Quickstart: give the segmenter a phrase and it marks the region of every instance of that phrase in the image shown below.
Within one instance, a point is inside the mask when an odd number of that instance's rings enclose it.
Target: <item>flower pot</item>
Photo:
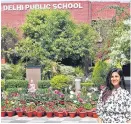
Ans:
[[[98,116],[96,112],[93,112],[93,118],[98,118]]]
[[[27,116],[27,112],[25,111],[22,113],[26,116]]]
[[[22,117],[23,115],[23,111],[18,111],[17,113],[18,117]]]
[[[8,117],[12,117],[14,114],[14,112],[12,111],[7,111],[7,113]]]
[[[35,111],[33,111],[33,116],[36,116],[37,114],[37,112]]]
[[[26,112],[26,114],[28,117],[32,117],[33,116],[33,112]]]
[[[63,113],[64,117],[67,117],[69,113],[67,112],[69,111],[64,111]]]
[[[6,113],[5,111],[1,111],[1,117],[5,117]]]
[[[77,109],[76,113],[79,117],[79,112],[80,112],[85,108],[81,107]]]
[[[40,112],[40,111],[36,113],[37,117],[42,117],[43,116],[43,112]]]
[[[82,118],[86,117],[87,116],[87,112],[79,112],[79,116]]]
[[[87,112],[87,116],[92,117],[93,116],[93,112],[89,110]]]
[[[13,115],[17,115],[16,111],[13,110]]]
[[[76,116],[76,112],[69,112],[69,116],[72,118],[74,118]]]
[[[64,115],[64,113],[62,112],[58,112],[58,117],[63,117]]]
[[[54,113],[54,116],[58,117],[58,112],[56,110]]]
[[[46,112],[46,116],[48,117],[52,117],[53,116],[53,112]]]

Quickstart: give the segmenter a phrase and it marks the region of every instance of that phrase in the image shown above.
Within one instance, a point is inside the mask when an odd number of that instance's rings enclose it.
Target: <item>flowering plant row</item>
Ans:
[[[19,112],[27,113],[32,112],[40,112],[44,113],[42,115],[46,114],[49,112],[62,112],[67,114],[67,112],[77,112],[75,113],[83,112],[87,112],[88,109],[92,110],[93,107],[94,109],[96,104],[94,104],[94,103],[88,95],[86,96],[84,96],[79,92],[76,93],[72,91],[70,91],[70,94],[65,94],[58,90],[54,90],[54,92],[50,87],[46,92],[40,93],[39,92],[24,94],[14,93],[6,95],[5,94],[2,96],[1,105],[1,111],[4,112],[12,111]]]

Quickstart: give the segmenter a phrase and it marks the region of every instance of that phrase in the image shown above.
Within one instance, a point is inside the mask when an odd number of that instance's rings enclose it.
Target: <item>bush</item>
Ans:
[[[60,73],[64,75],[75,75],[75,70],[72,66],[68,66],[60,65]]]
[[[10,73],[12,69],[10,65],[8,64],[1,64],[1,78],[6,78],[6,76]]]
[[[16,92],[18,93],[23,92],[21,93],[26,93],[27,91],[28,90],[24,88],[18,89],[20,88],[8,88],[5,90],[9,93],[8,94],[12,93],[16,93]]]
[[[68,76],[64,75],[58,75],[54,76],[51,80],[51,84],[52,88],[59,89],[59,90],[64,88],[67,87],[70,81],[70,78]]]
[[[10,64],[11,65],[7,64],[2,64],[1,69],[1,74],[2,78],[9,79],[20,79],[18,80],[22,79],[20,80],[24,79],[25,71],[25,70],[24,66],[20,63],[16,65]]]
[[[6,86],[6,88],[28,88],[28,81],[26,80],[21,80],[9,79],[11,80],[6,80],[5,84]]]
[[[5,80],[1,79],[1,90],[5,90]]]
[[[10,79],[15,79],[21,80],[24,79],[25,71],[26,73],[24,66],[20,63],[16,65],[12,65],[11,64],[12,70],[10,74],[12,75],[12,78],[10,76]]]
[[[81,83],[81,86],[89,87],[93,86],[93,83],[89,81],[87,82]]]
[[[42,88],[41,89],[45,88],[49,88],[50,86],[50,80],[41,80],[39,81],[38,82],[38,88]]]
[[[95,65],[94,70],[93,68],[92,78],[92,82],[96,85],[94,86],[98,86],[98,87],[103,84],[105,84],[106,80],[106,77],[109,70],[109,66],[106,62],[102,61],[98,61]]]
[[[43,88],[45,89],[39,88],[36,90],[36,94],[44,94],[48,92],[48,88]]]
[[[78,66],[78,67],[75,68],[75,75],[78,76],[83,77],[84,76],[84,72],[82,68]]]

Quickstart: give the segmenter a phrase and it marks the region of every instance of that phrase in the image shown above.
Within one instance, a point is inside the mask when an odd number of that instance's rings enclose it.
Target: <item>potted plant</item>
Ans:
[[[33,115],[33,111],[35,111],[36,107],[36,106],[34,102],[29,102],[31,103],[27,103],[26,108],[26,114],[28,117],[32,117]]]
[[[50,106],[47,105],[43,108],[45,108],[47,118],[48,117],[52,117],[53,115],[53,108]]]
[[[45,109],[44,108],[42,105],[38,105],[36,108],[36,113],[37,117],[42,117],[44,114]]]
[[[84,108],[87,109],[87,115],[90,117],[92,117],[93,114],[91,108],[92,110],[92,104],[90,103],[86,103],[85,105],[84,103]]]
[[[82,119],[83,118],[87,116],[87,110],[84,108],[79,111],[79,115]]]
[[[70,106],[68,106],[68,112],[70,117],[73,118],[76,116],[76,109],[77,109],[75,105],[73,104]]]
[[[5,100],[2,100],[1,103],[1,117],[5,117],[6,113],[6,107]]]
[[[18,116],[18,117],[22,117],[25,109],[27,107],[19,101],[17,102],[16,103],[15,107],[16,105],[16,109],[15,109]]]
[[[11,100],[7,100],[6,103],[6,108],[7,112],[6,110],[8,116],[11,117],[14,115],[14,102]]]
[[[63,117],[64,115],[64,111],[63,113],[64,109],[65,108],[59,107],[58,110],[58,117]]]
[[[18,107],[16,108],[16,112],[18,116],[18,117],[22,117],[23,115],[23,108],[22,107]]]
[[[54,109],[53,110],[54,116],[58,117],[56,116],[58,116],[58,112],[59,108],[58,105],[54,105]]]
[[[94,118],[98,118],[98,116],[96,112],[96,107],[92,109],[92,113]]]

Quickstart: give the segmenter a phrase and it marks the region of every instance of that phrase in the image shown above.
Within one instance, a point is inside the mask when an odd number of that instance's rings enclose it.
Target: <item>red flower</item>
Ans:
[[[79,102],[83,102],[84,100],[81,98],[78,99]]]

